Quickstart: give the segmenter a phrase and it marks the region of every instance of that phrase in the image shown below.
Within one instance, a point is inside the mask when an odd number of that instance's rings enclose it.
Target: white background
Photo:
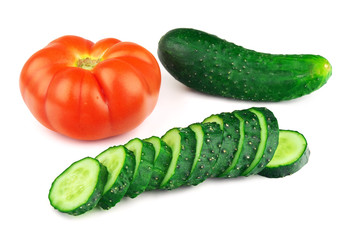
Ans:
[[[355,39],[353,34],[355,19],[352,1],[302,1],[191,1],[78,1],[22,1],[14,0],[0,2],[0,67],[1,71],[0,118],[1,153],[0,194],[0,239],[231,239],[355,239],[354,154],[354,97],[355,83],[354,71]],[[276,103],[245,102],[208,96],[190,90],[172,78],[161,65],[162,85],[158,103],[153,113],[137,128],[130,133],[104,140],[87,142],[69,139],[48,130],[38,123],[30,113],[22,100],[19,89],[19,75],[24,62],[34,53],[56,38],[68,34],[77,35],[95,41],[108,37],[135,42],[145,47],[156,56],[158,41],[165,32],[178,27],[191,27],[209,32],[247,48],[269,53],[305,53],[318,54],[327,58],[333,66],[333,75],[324,87],[310,95],[291,101]],[[203,119],[211,114],[247,108],[253,106],[267,106],[278,117],[280,128],[298,130],[306,136],[311,150],[310,161],[302,170],[291,176],[280,179],[269,179],[258,176],[225,180],[209,180],[198,186],[166,192],[147,192],[134,199],[126,199],[110,211],[94,210],[78,217],[74,217],[59,213],[50,206],[47,196],[51,184],[55,177],[73,162],[87,156],[95,156],[109,146],[123,144],[133,137],[160,136],[172,127],[184,126]]]

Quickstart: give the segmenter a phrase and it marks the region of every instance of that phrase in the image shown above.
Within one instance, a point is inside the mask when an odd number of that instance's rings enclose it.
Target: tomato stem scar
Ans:
[[[84,57],[86,58],[82,58],[78,59],[78,60],[76,64],[77,67],[82,68],[87,70],[91,70],[102,60],[100,59],[93,59],[89,57]]]

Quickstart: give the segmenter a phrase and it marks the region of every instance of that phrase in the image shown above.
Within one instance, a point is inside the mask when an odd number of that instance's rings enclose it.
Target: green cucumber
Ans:
[[[301,169],[308,161],[310,155],[310,151],[305,137],[300,133],[296,131],[288,130],[280,130],[279,135],[279,143],[275,153],[271,161],[267,165],[259,174],[260,175],[271,178],[277,178],[282,177],[293,174]]]
[[[250,108],[248,110],[256,115],[258,119],[260,128],[260,143],[257,150],[255,157],[253,161],[250,165],[242,174],[243,176],[247,176],[256,174],[265,168],[265,167],[271,160],[276,150],[278,144],[279,132],[278,123],[276,119],[271,111],[265,108]]]
[[[146,189],[146,191],[150,190],[159,189],[161,183],[168,169],[171,160],[172,154],[171,148],[163,141],[158,137],[154,136],[144,140],[154,145],[155,154],[154,165],[152,175],[148,186]]]
[[[216,123],[212,122],[210,123],[198,123],[192,124],[188,127],[195,133],[196,141],[196,150],[194,159],[189,178],[187,180],[187,185],[197,185],[205,180],[210,177],[215,164],[216,164],[220,151],[221,144],[223,135],[220,126]]]
[[[165,189],[171,190],[186,184],[186,182],[190,174],[196,149],[196,141],[194,133],[190,128],[173,128],[164,134],[162,140],[171,148],[172,152],[172,158],[169,166],[165,176],[161,183],[160,188]]]
[[[107,168],[108,174],[107,181],[104,188],[103,195],[98,205],[104,209],[108,209],[116,205],[125,195],[129,187],[133,177],[135,162],[135,157],[131,151],[121,145],[122,146],[115,146],[111,147],[99,154],[96,158]]]
[[[313,92],[323,86],[332,74],[332,68],[328,60],[318,55],[305,54],[295,55],[268,54],[246,49],[207,33],[193,29],[179,28],[167,32],[160,40],[158,46],[158,56],[162,64],[173,77],[190,88],[208,94],[244,100],[261,101],[278,101],[294,99]]]
[[[254,113],[247,110],[243,110],[239,111],[234,111],[233,114],[239,119],[240,123],[240,140],[237,147],[238,150],[234,157],[232,164],[230,167],[218,177],[227,177],[229,178],[241,176],[246,169],[250,167],[256,156],[258,147],[260,143],[260,135],[261,131],[259,122],[257,117]]]
[[[90,157],[87,157],[73,163],[54,180],[50,189],[48,197],[51,205],[59,211],[73,215],[80,215],[94,208],[101,198],[107,178],[107,172],[106,167],[101,164],[98,160]]]
[[[201,123],[195,123],[183,128],[173,128],[168,131],[160,138],[155,136],[142,140],[138,138],[134,138],[124,145],[110,147],[95,158],[88,157],[74,163],[54,180],[48,196],[52,206],[60,211],[75,215],[81,214],[93,208],[97,205],[104,209],[108,209],[116,205],[125,196],[133,198],[145,191],[157,189],[165,189],[170,190],[185,185],[197,185],[210,177],[232,177],[247,176],[257,174],[271,178],[282,177],[295,173],[307,163],[310,152],[306,140],[303,135],[298,132],[289,130],[279,130],[277,120],[272,112],[266,108],[255,107],[248,109],[211,115]]]
[[[222,141],[219,154],[218,159],[212,170],[211,177],[216,177],[220,175],[225,172],[227,168],[231,166],[233,162],[234,156],[236,156],[239,152],[238,144],[244,142],[239,138],[241,138],[240,129],[240,122],[238,118],[232,113],[223,112],[225,113],[215,114],[210,116],[203,121],[205,123],[210,122],[214,122],[218,124],[223,132]]]
[[[127,191],[126,196],[133,198],[137,197],[138,195],[145,191],[145,190],[149,184],[151,178],[155,155],[154,146],[150,143],[137,138],[131,140],[127,143],[125,145],[126,148],[134,153],[135,159],[135,168],[132,180],[130,185]]]

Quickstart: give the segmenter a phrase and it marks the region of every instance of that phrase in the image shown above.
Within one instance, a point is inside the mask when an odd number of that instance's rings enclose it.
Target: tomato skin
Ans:
[[[159,66],[153,55],[146,49],[134,43],[121,41],[114,38],[107,38],[94,43],[78,36],[64,36],[51,42],[44,48],[33,54],[25,64],[20,75],[20,89],[24,101],[35,118],[47,128],[72,138],[84,140],[97,140],[121,134],[131,130],[140,125],[153,110],[157,102],[161,83],[161,75]]]

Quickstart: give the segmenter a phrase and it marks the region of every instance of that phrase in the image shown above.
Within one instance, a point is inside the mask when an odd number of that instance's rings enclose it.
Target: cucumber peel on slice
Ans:
[[[290,130],[280,130],[279,135],[279,143],[275,153],[272,159],[266,166],[259,174],[260,175],[271,178],[278,178],[293,174],[301,169],[308,161],[310,155],[310,151],[305,137],[300,133],[296,131]]]
[[[260,145],[260,137],[261,131],[259,121],[257,116],[252,112],[247,109],[246,110],[234,111],[233,114],[239,119],[240,123],[240,140],[238,144],[238,152],[234,157],[232,165],[222,174],[218,177],[228,177],[228,178],[241,176],[251,165],[255,159],[258,149]]]
[[[204,120],[203,123],[211,122],[218,123],[222,131],[222,140],[219,153],[218,158],[216,163],[212,169],[211,173],[211,177],[216,177],[221,175],[228,168],[233,165],[233,159],[238,159],[241,149],[239,145],[243,145],[243,139],[244,135],[243,128],[243,122],[240,122],[240,119],[232,113],[224,112],[225,113],[216,114],[212,115]]]
[[[168,131],[162,138],[172,150],[172,158],[166,174],[161,184],[160,189],[167,189],[171,190],[186,184],[186,180],[187,180],[190,174],[192,167],[196,149],[196,141],[194,132],[190,128],[174,128]]]
[[[207,179],[211,174],[213,168],[217,161],[220,150],[222,139],[222,131],[219,125],[213,122],[211,123],[198,123],[192,124],[188,127],[194,131],[196,139],[196,149],[195,156],[189,178],[187,180],[187,185],[197,185]]]
[[[151,190],[158,189],[161,183],[164,178],[169,166],[171,160],[172,154],[171,148],[160,138],[155,136],[153,136],[145,140],[145,141],[150,142],[153,146],[155,151],[155,155],[154,164],[152,175],[148,187],[147,185],[146,191]]]
[[[138,138],[134,138],[124,145],[128,150],[132,151],[135,157],[135,167],[134,172],[131,183],[127,191],[126,195],[131,198],[135,198],[140,194],[145,191],[149,184],[152,173],[153,166],[154,162],[155,153],[153,145],[150,143],[142,140]]]
[[[131,151],[126,148],[122,146],[113,146],[101,153],[96,157],[108,170],[108,174],[107,181],[105,185],[102,198],[99,202],[99,206],[104,209],[108,209],[116,205],[125,195],[130,185],[133,176],[135,163],[135,157]]]
[[[260,143],[253,161],[250,165],[242,174],[244,176],[254,175],[263,170],[264,167],[270,162],[273,155],[276,150],[278,143],[279,130],[277,121],[272,112],[265,108],[252,108],[248,109],[255,114],[259,120],[260,130]]]

